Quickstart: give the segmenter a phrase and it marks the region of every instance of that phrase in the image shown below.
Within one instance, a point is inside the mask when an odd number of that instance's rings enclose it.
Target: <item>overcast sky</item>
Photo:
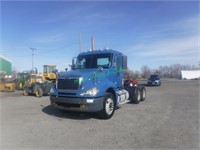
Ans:
[[[56,64],[59,71],[63,70],[71,63],[71,59],[79,53],[79,36],[82,32],[82,51],[87,51],[91,49],[91,37],[94,36],[95,40],[95,49],[102,49],[107,48],[117,50],[122,52],[128,56],[128,67],[133,70],[139,70],[144,65],[148,65],[152,70],[162,65],[178,64],[184,64],[197,65],[199,60],[200,36],[200,6],[199,1],[128,1],[109,1],[111,2],[99,1],[94,2],[88,1],[45,1],[41,2],[37,1],[9,1],[11,2],[1,1],[1,35],[0,54],[12,61],[14,67],[19,71],[30,70],[32,66],[32,52],[30,48],[35,48],[34,54],[34,66],[41,71],[44,64]]]

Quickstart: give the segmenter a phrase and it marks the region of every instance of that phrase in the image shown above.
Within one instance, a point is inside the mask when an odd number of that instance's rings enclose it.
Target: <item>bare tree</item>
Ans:
[[[145,65],[141,67],[141,74],[142,78],[148,78],[146,77],[150,76],[151,72],[151,69],[147,66]]]
[[[151,69],[146,65],[142,66],[141,69],[141,73],[138,71],[133,71],[129,69],[127,69],[126,73],[127,75],[128,73],[128,77],[126,74],[126,77],[128,79],[137,79],[141,77],[143,78],[147,78],[150,74],[156,74],[160,75],[161,78],[179,78],[182,70],[199,70],[200,68],[200,63],[199,61],[199,66],[191,65],[174,64],[167,66],[161,66],[157,69]]]
[[[124,74],[124,78],[127,79],[138,79],[140,76],[140,72],[139,71],[135,71],[135,72],[129,69],[127,69]]]

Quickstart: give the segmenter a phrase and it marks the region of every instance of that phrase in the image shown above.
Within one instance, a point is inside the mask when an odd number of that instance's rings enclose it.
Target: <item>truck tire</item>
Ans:
[[[29,94],[28,87],[24,87],[23,91],[23,95],[26,96],[30,95]]]
[[[110,119],[113,115],[115,110],[114,97],[112,93],[106,93],[104,98],[103,109],[99,114],[100,118],[105,119]]]
[[[139,104],[141,100],[141,91],[137,86],[134,91],[134,95],[131,100],[134,104]]]
[[[141,86],[140,89],[141,94],[141,98],[140,101],[144,101],[146,98],[146,88],[143,86]]]
[[[43,96],[43,92],[41,88],[37,88],[35,91],[36,98],[37,97],[42,97]]]

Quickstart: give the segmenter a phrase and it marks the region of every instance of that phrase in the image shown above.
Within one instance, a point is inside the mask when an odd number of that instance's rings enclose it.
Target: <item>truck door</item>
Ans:
[[[109,72],[109,77],[110,81],[112,81],[116,86],[117,87],[122,87],[122,71],[123,73],[122,68],[122,56],[119,54],[115,54],[113,60],[113,64]]]

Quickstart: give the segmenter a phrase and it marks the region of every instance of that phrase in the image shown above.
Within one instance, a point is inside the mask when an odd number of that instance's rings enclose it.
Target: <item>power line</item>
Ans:
[[[75,43],[68,44],[61,47],[49,50],[44,50],[40,49],[42,50],[38,49],[36,50],[39,52],[41,53],[34,53],[34,55],[37,55],[50,53],[64,49],[64,48],[72,46],[78,44],[78,42],[73,42]],[[29,54],[24,55],[18,54],[20,55],[14,55],[10,54],[12,55],[7,54],[6,57],[9,57],[7,56],[12,57],[18,58],[30,56]]]
[[[40,50],[43,51],[38,54],[35,55],[38,55],[42,54],[46,53],[44,54],[50,53],[64,49],[64,48],[78,44],[79,43],[75,42],[74,43],[66,45],[63,46],[55,49],[47,50]]]

